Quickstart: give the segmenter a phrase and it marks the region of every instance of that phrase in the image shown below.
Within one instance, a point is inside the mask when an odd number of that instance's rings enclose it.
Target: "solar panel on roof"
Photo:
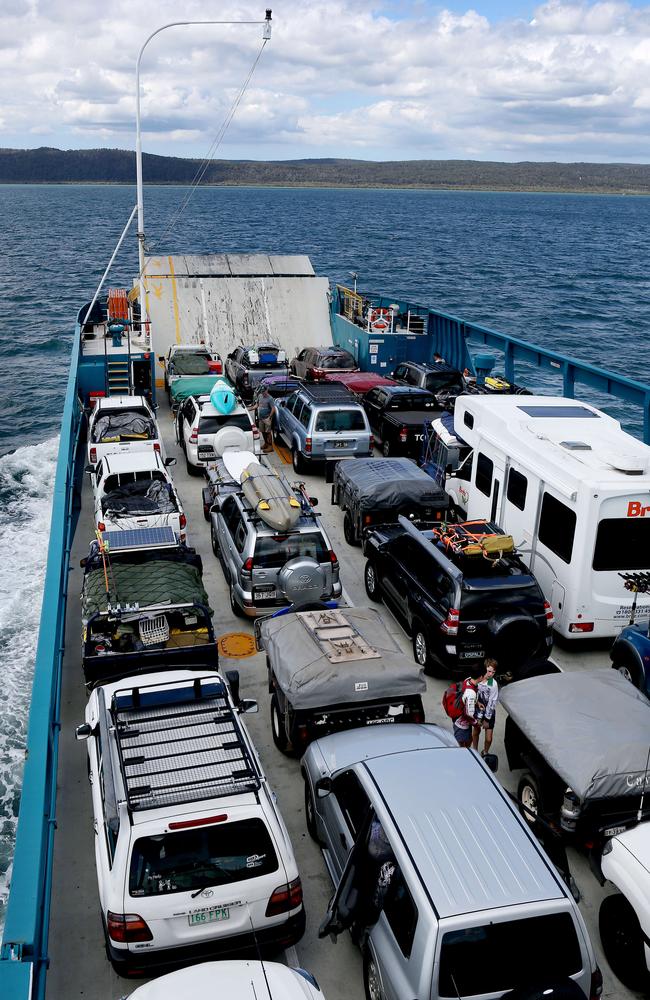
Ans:
[[[136,529],[107,531],[102,532],[102,540],[110,552],[145,549],[151,549],[174,546],[178,543],[172,527],[168,525],[159,527],[149,527]]]
[[[531,406],[518,406],[521,411],[532,417],[571,418],[599,418],[600,414],[582,406],[556,405],[531,405]]]

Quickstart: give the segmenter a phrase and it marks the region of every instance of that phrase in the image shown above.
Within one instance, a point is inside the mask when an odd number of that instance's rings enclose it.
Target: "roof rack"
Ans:
[[[468,558],[477,557],[482,557],[496,563],[505,555],[514,553],[515,548],[513,539],[511,535],[505,534],[489,521],[482,519],[458,523],[447,523],[432,528],[432,533],[434,540],[441,544],[444,550],[451,554]]]
[[[256,791],[261,783],[258,770],[245,744],[223,680],[213,675],[184,680],[136,686],[115,692],[110,705],[128,809],[135,811],[193,802],[225,795]]]
[[[327,403],[344,402],[352,402],[357,403],[358,401],[354,394],[342,382],[330,381],[332,382],[312,383],[305,383],[299,391],[304,391],[315,401]]]

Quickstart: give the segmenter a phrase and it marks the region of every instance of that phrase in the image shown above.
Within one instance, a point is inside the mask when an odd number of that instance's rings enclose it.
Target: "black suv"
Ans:
[[[490,549],[499,548],[494,536],[502,536],[504,551],[513,541],[491,522],[479,521],[450,526],[448,535],[438,526],[417,525],[400,515],[398,524],[382,525],[368,530],[364,541],[366,593],[374,601],[387,600],[412,635],[414,659],[427,671],[459,673],[486,656],[497,658],[500,673],[510,672],[515,676],[532,658],[545,658],[551,649],[553,614],[536,579],[515,552],[489,553],[479,545],[460,553],[448,542],[464,533],[480,539],[492,538]]]
[[[257,385],[268,375],[288,374],[289,369],[285,353],[277,344],[266,343],[262,344],[238,347],[228,355],[225,364],[225,373],[237,392],[247,404],[251,402]]]
[[[398,382],[425,389],[433,394],[439,407],[445,406],[449,400],[467,391],[462,372],[445,362],[425,363],[407,361],[399,363],[391,376]]]

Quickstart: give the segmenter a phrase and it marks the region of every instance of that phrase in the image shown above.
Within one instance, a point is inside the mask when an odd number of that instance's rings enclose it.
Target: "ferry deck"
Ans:
[[[83,997],[87,1000],[113,1000],[131,994],[140,982],[120,979],[106,960],[99,910],[93,842],[93,824],[84,743],[75,742],[75,726],[83,721],[86,698],[80,656],[80,595],[82,574],[78,561],[84,556],[93,533],[93,507],[89,476],[84,477],[81,513],[71,554],[62,696],[57,815],[49,947],[50,964],[47,979],[47,998],[55,1000]],[[278,960],[307,968],[316,977],[327,1000],[361,1000],[364,994],[361,955],[346,933],[334,945],[329,939],[318,941],[317,931],[333,889],[323,858],[306,831],[303,806],[303,790],[298,761],[284,757],[272,743],[264,654],[241,659],[222,658],[221,669],[239,668],[243,696],[259,701],[259,714],[246,716],[246,723],[260,755],[291,836],[303,884],[307,922],[306,933],[297,946],[280,956]],[[233,618],[221,567],[211,550],[209,527],[203,516],[201,490],[204,480],[187,475],[184,458],[175,440],[174,425],[164,392],[159,392],[158,417],[168,455],[178,458],[171,470],[187,516],[189,539],[203,558],[204,582],[214,610],[215,633],[252,632],[252,622]],[[330,506],[329,489],[321,475],[305,476],[309,493],[319,498],[319,508],[339,559],[346,602],[366,606],[362,553],[344,542],[341,511]],[[609,969],[599,944],[598,907],[605,891],[597,884],[585,858],[569,851],[572,872],[583,896],[581,906],[604,978],[604,996],[608,1000],[629,1000],[636,995],[625,989]],[[590,668],[609,664],[607,648],[574,651],[556,646],[553,657],[562,669],[584,672],[586,685]],[[439,701],[447,682],[427,677],[427,691],[423,698],[428,721],[450,727]],[[500,757],[499,780],[514,792],[517,780],[508,771],[502,740],[504,713],[499,712],[493,748]],[[386,623],[409,658],[412,654],[409,639],[384,605],[380,607]],[[289,465],[289,454],[277,447],[271,461],[280,466]]]

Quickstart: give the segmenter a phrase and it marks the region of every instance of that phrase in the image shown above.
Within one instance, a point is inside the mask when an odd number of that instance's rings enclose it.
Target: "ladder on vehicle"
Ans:
[[[144,685],[114,692],[111,704],[111,712],[128,809],[134,811],[158,808],[258,790],[261,784],[259,771],[244,741],[239,723],[230,702],[225,682],[214,676]]]

